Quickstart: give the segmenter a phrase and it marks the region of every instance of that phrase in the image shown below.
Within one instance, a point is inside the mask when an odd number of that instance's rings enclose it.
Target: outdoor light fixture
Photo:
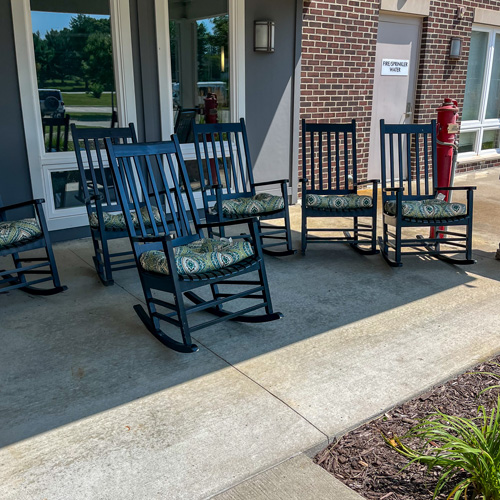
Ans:
[[[456,37],[452,37],[450,41],[450,43],[449,58],[452,59],[456,60],[460,58],[462,54],[462,38]]]
[[[271,53],[274,52],[274,37],[275,23],[272,21],[254,21],[254,51]]]
[[[221,55],[220,53],[221,61],[221,72],[224,73],[225,71],[225,49],[223,45],[221,48]]]

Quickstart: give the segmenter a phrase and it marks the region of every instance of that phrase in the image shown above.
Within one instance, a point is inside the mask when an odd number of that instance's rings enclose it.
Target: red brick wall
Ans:
[[[301,118],[315,122],[350,122],[354,117],[357,121],[358,162],[360,177],[366,177],[367,166],[376,43],[378,25],[379,1],[327,0],[304,0],[303,14],[301,105]],[[302,170],[302,158],[299,152],[299,178]]]
[[[377,30],[380,1],[324,0],[305,0],[303,11],[302,72],[301,93],[301,118],[321,122],[358,120],[358,166],[362,178],[366,176],[367,168]],[[436,117],[436,109],[441,104],[444,97],[454,97],[462,108],[474,7],[500,9],[500,0],[431,0],[431,15],[424,19],[415,105],[415,121],[419,123],[427,122]],[[454,63],[448,57],[450,39],[453,35],[463,37],[462,58]],[[459,164],[458,171],[463,171],[500,165],[500,161],[492,159]],[[463,19],[457,19],[456,11],[459,6],[464,8]],[[302,159],[299,151],[299,177],[301,177]]]

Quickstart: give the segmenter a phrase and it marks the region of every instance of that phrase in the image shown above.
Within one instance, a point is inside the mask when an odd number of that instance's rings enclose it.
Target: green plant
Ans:
[[[392,439],[383,437],[391,447],[410,460],[410,464],[416,462],[426,465],[429,471],[434,468],[440,468],[440,477],[432,498],[437,497],[445,487],[452,487],[451,493],[447,496],[447,500],[471,499],[500,500],[500,397],[489,415],[484,406],[479,406],[477,417],[472,419],[457,417],[438,412],[423,420],[409,431],[405,438],[416,438],[424,441],[424,445],[420,451],[407,446],[396,436]],[[457,475],[467,473],[467,478],[461,480],[453,487],[453,480],[458,480]]]
[[[100,99],[104,89],[102,85],[97,83],[94,83],[89,86],[89,88],[90,92],[93,97],[97,99]]]

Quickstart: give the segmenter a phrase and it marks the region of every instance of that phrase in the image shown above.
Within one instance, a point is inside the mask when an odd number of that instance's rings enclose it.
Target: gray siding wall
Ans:
[[[0,107],[2,119],[0,125],[0,194],[5,205],[30,199],[32,195],[27,153],[24,135],[18,80],[10,0],[0,0],[0,48],[0,68],[2,68],[2,74],[0,78]]]
[[[296,42],[300,37],[300,16],[297,23],[297,3],[303,4],[301,0],[247,0],[245,16],[246,46],[246,118],[255,178],[259,181],[286,178],[293,180],[297,154],[293,145],[294,122],[299,120],[294,108],[295,96],[295,69],[299,61],[300,51],[297,51]],[[275,52],[270,54],[254,52],[254,20],[271,20],[275,22]]]

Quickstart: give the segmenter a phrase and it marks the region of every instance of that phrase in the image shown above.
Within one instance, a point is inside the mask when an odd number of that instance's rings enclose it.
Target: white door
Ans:
[[[381,179],[380,164],[380,120],[384,119],[386,123],[395,124],[412,123],[414,106],[421,27],[421,19],[415,17],[380,15],[377,41],[372,115],[371,126],[368,174],[368,178]]]

